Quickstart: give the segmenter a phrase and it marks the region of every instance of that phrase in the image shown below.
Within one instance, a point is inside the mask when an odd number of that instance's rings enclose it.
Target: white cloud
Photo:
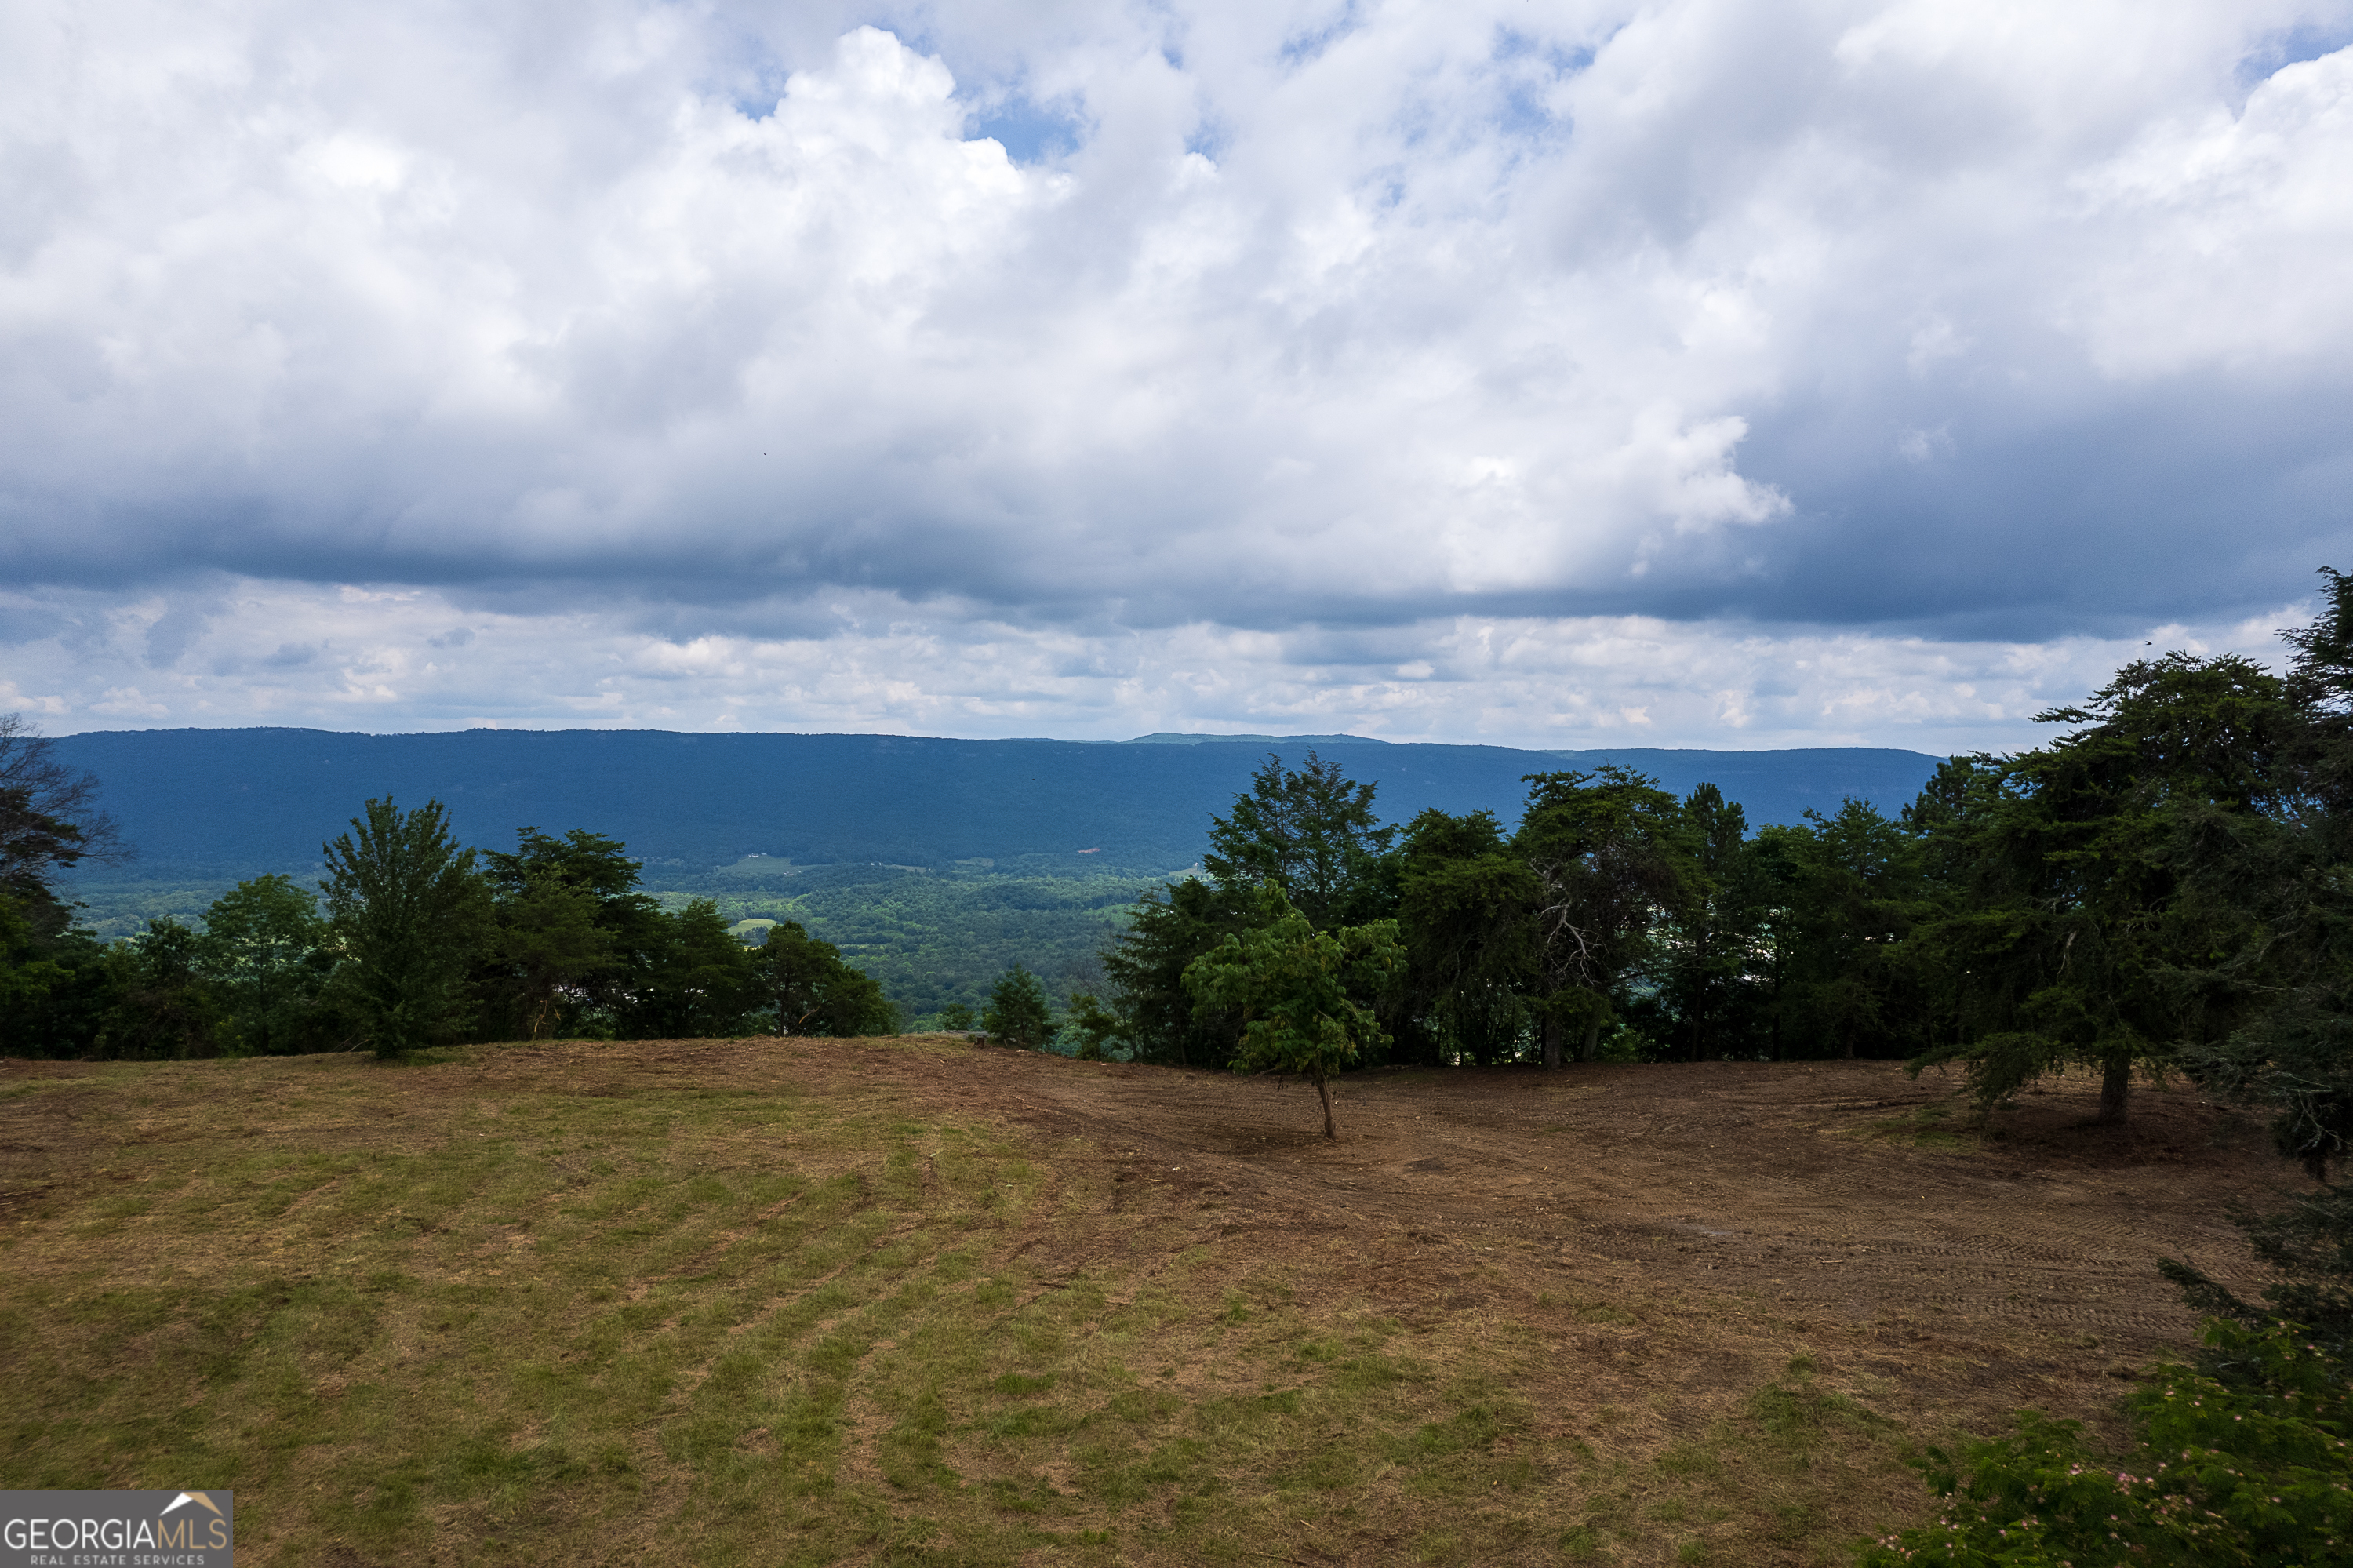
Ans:
[[[1457,617],[1356,632],[1251,632],[1198,621],[1111,638],[965,616],[936,617],[872,596],[840,596],[806,634],[655,636],[620,609],[514,615],[456,605],[437,593],[386,595],[247,581],[218,583],[185,650],[162,671],[145,657],[143,637],[91,595],[51,599],[62,630],[15,651],[26,690],[53,691],[44,711],[72,716],[60,729],[274,724],[371,730],[474,727],[717,727],[1118,739],[1155,730],[1347,731],[1377,736],[1560,747],[1591,745],[1889,745],[1932,752],[2014,746],[2031,735],[2034,712],[2079,699],[2142,648],[2142,637],[2015,642],[1943,641],[1820,628],[1695,625],[1647,617]],[[2243,622],[2147,628],[2159,646],[2278,658],[2275,628],[2308,620],[2309,608],[2286,607]]]
[[[911,5],[892,14],[638,3],[480,8],[37,0],[0,18],[0,567],[19,590],[8,676],[100,719],[280,712],[392,727],[466,718],[1139,730],[1208,709],[1512,728],[1635,724],[1685,738],[2014,730],[2023,690],[1986,648],[2110,649],[2131,625],[2223,622],[2302,591],[2306,569],[2353,544],[2340,504],[2353,301],[2340,261],[2353,226],[2353,50],[2274,66],[2283,37],[2353,39],[2346,5],[1838,3],[1794,11],[1718,0],[1466,0],[1461,5]],[[1600,683],[1572,702],[1464,651],[1499,637]],[[1016,158],[977,122],[1013,104],[1057,117],[1069,144]],[[1381,680],[1302,653],[1345,628],[1379,628]],[[1654,694],[1640,658],[1595,652],[1639,644],[1689,665]],[[232,656],[220,593],[263,606]],[[1776,662],[1811,696],[1773,695]]]

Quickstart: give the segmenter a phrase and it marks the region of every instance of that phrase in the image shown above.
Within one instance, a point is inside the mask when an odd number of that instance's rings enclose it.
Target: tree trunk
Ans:
[[[2103,1078],[2096,1124],[2105,1126],[2123,1125],[2126,1120],[2131,1084],[2132,1063],[2129,1057],[2109,1062],[2105,1066]]]
[[[1314,1080],[1322,1101],[1324,1136],[1329,1139],[1336,1139],[1333,1113],[1331,1091],[1326,1078],[1319,1074]]]
[[[1598,1006],[1589,1014],[1580,1052],[1579,1061],[1589,1063],[1595,1059],[1598,1048],[1598,1042],[1602,1022],[1602,1012]]]
[[[1542,1018],[1540,1028],[1543,1065],[1546,1070],[1556,1070],[1561,1066],[1561,1028],[1556,1017],[1547,1013]]]

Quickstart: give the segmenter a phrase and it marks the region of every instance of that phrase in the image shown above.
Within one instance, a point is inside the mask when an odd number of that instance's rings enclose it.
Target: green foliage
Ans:
[[[994,1042],[1025,1049],[1039,1049],[1053,1037],[1055,1027],[1048,999],[1038,977],[1018,963],[1003,974],[991,988],[987,1003],[981,1014],[981,1028]]]
[[[68,971],[42,939],[16,896],[0,890],[0,1054],[36,1054],[24,1048],[33,1043],[25,1023],[48,1004],[53,991],[68,979]]]
[[[763,945],[753,951],[752,965],[763,998],[773,1009],[778,1032],[849,1037],[896,1033],[898,1012],[874,980],[844,962],[835,945],[812,938],[797,922],[782,922],[769,928]]]
[[[2257,1330],[2292,1323],[2337,1358],[2353,1361],[2353,1186],[2329,1185],[2316,1192],[2295,1194],[2284,1207],[2266,1213],[2236,1203],[2228,1211],[2260,1260],[2283,1277],[2263,1289],[2264,1306],[2248,1303],[2189,1264],[2169,1258],[2160,1260],[2158,1269],[2179,1287],[2192,1308]]]
[[[716,1037],[749,1033],[763,1001],[763,985],[751,956],[733,936],[713,901],[704,899],[658,918],[628,978],[629,991],[617,1011],[623,1035],[638,1038]]]
[[[1103,1061],[1110,1059],[1112,1044],[1121,1036],[1124,1025],[1119,1016],[1103,1005],[1099,998],[1091,992],[1082,991],[1072,994],[1063,1030],[1072,1037],[1072,1054],[1081,1061]]]
[[[2076,1424],[2025,1411],[2010,1435],[1968,1444],[1957,1457],[1930,1447],[1918,1466],[1945,1502],[1939,1520],[1883,1540],[1862,1552],[1861,1568],[2100,1568],[2126,1564],[2175,1564],[2184,1568],[2347,1562],[2353,1554],[2353,1404],[2348,1404],[2346,1363],[2284,1323],[2258,1331],[2215,1320],[2204,1337],[2212,1353],[2252,1370],[2245,1379],[2224,1382],[2183,1366],[2162,1366],[2130,1402],[2137,1444],[2117,1464],[2101,1461]]]
[[[1538,883],[1527,863],[1513,851],[1493,814],[1479,811],[1458,817],[1432,810],[1419,814],[1408,827],[1400,854],[1399,927],[1405,953],[1403,994],[1398,1012],[1398,1054],[1412,1062],[1485,1064],[1512,1059],[1528,1023],[1528,992],[1538,969]]]
[[[101,1022],[94,1054],[130,1060],[200,1058],[219,1055],[227,1021],[226,1012],[200,970],[201,937],[175,921],[156,921],[146,934],[107,949],[106,962],[113,981],[111,1004]]]
[[[1291,905],[1279,886],[1268,883],[1259,892],[1261,923],[1246,933],[1234,935],[1186,968],[1184,984],[1198,1000],[1239,1012],[1243,1027],[1233,1071],[1301,1075],[1314,1083],[1323,1102],[1325,1137],[1335,1137],[1328,1080],[1384,1042],[1383,1032],[1368,1001],[1391,990],[1405,966],[1393,919],[1320,932]]]
[[[2213,852],[2260,822],[2272,799],[2271,762],[2294,719],[2280,680],[2242,658],[2173,655],[2127,665],[2086,705],[2037,716],[2085,726],[2048,747],[2003,759],[1970,758],[1967,777],[1947,780],[1936,810],[1921,814],[1934,857],[1958,873],[1951,913],[1931,926],[1927,938],[1957,991],[1960,1023],[1954,1038],[1915,1059],[1919,1064],[1961,1060],[1982,1103],[1992,1105],[2047,1071],[2075,1062],[2103,1072],[2102,1120],[2122,1120],[2134,1067],[2166,1065],[2186,1048],[2219,1045],[2249,1016],[2255,993],[2244,960],[2264,944],[2262,928],[2224,878],[2208,874]]]
[[[941,1009],[938,1017],[940,1029],[949,1031],[972,1031],[976,1025],[972,1009],[962,1003],[950,1003]]]
[[[1684,863],[1681,898],[1662,931],[1654,1003],[1641,1012],[1692,1060],[1754,1054],[1767,996],[1771,993],[1757,983],[1760,969],[1769,970],[1766,934],[1775,890],[1765,862],[1747,837],[1744,810],[1710,783],[1696,787],[1680,806],[1682,851]]]
[[[513,853],[484,852],[483,860],[494,896],[496,927],[477,966],[476,983],[485,1025],[501,1036],[614,1032],[639,997],[641,975],[670,944],[658,901],[638,890],[639,866],[618,839],[575,828],[560,838],[526,826]]]
[[[1246,895],[1227,893],[1192,877],[1147,892],[1132,911],[1129,927],[1104,949],[1102,961],[1113,1006],[1138,1058],[1186,1066],[1221,1067],[1230,1062],[1240,1028],[1240,1017],[1229,1009],[1198,1003],[1184,981],[1188,966],[1236,932],[1247,927],[1256,906]]]
[[[508,1016],[519,1019],[522,1036],[536,1040],[568,1012],[575,1015],[596,984],[623,968],[616,953],[616,934],[598,923],[599,901],[592,891],[554,874],[528,874],[518,889],[498,899],[489,956],[504,991]]]
[[[101,1026],[118,995],[118,971],[108,960],[107,949],[88,932],[71,926],[45,931],[21,899],[0,890],[0,1055],[61,1058],[87,1056],[96,1050]]]
[[[1537,974],[1530,1002],[1542,1022],[1546,1065],[1558,1065],[1564,1030],[1581,1032],[1580,1059],[1591,1059],[1601,1032],[1630,986],[1654,980],[1662,925],[1689,895],[1690,866],[1683,849],[1679,804],[1645,777],[1614,766],[1590,773],[1572,771],[1532,775],[1529,805],[1513,843],[1536,884]]]
[[[462,1027],[468,1012],[464,980],[491,919],[491,890],[474,866],[475,852],[459,848],[449,834],[446,810],[438,800],[405,813],[385,798],[370,800],[349,832],[322,846],[327,871],[327,906],[344,959],[337,976],[363,1033],[379,1055],[392,1056],[451,1037]]]
[[[69,766],[58,756],[56,741],[39,735],[19,714],[0,715],[0,890],[16,902],[20,913],[44,934],[54,934],[66,927],[65,906],[57,890],[62,878],[85,858],[110,860],[128,858],[111,821],[96,807],[99,780],[86,770]]]
[[[1767,828],[1760,836],[1759,856],[1773,881],[1771,927],[1783,954],[1776,983],[1777,1024],[1783,1033],[1840,1056],[1914,1054],[1926,1047],[1926,996],[1913,932],[1932,912],[1920,843],[1902,821],[1890,820],[1866,802],[1847,800],[1833,818],[1809,811],[1804,828]]]
[[[1229,816],[1213,818],[1208,833],[1212,847],[1201,859],[1214,885],[1230,895],[1267,884],[1281,888],[1295,908],[1318,928],[1394,914],[1394,895],[1386,859],[1398,829],[1381,825],[1372,807],[1377,787],[1348,780],[1336,762],[1324,762],[1311,748],[1303,769],[1289,771],[1273,753],[1252,776],[1250,790],[1237,797]]]
[[[226,1010],[237,1051],[246,1054],[288,1054],[332,1048],[347,1024],[325,994],[335,960],[330,925],[319,913],[315,898],[281,874],[246,880],[211,904],[206,913],[204,935],[196,942],[195,963]]]
[[[2274,757],[2269,809],[2219,818],[2228,833],[2209,833],[2193,865],[2215,902],[2242,909],[2259,938],[2240,945],[2231,980],[2260,988],[2261,1002],[2226,1040],[2190,1042],[2182,1052],[2192,1070],[2217,1088],[2270,1108],[2277,1148],[2319,1180],[2353,1147],[2353,578],[2325,569],[2326,606],[2313,625],[2283,634],[2295,651],[2284,683],[2295,714]]]

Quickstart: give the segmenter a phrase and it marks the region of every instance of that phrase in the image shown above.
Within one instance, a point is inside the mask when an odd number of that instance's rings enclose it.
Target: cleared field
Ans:
[[[2105,1424],[2132,1367],[2184,1342],[2192,1326],[2150,1266],[2164,1253],[2245,1277],[2223,1203],[2291,1179],[2254,1130],[2184,1087],[2143,1090],[2129,1133],[2088,1130],[2089,1083],[2030,1097],[1988,1139],[1952,1131],[1947,1084],[1873,1063],[1365,1075],[1342,1088],[1338,1143],[1322,1141],[1312,1090],[1162,1069],[1088,1065],[921,1038],[489,1047],[417,1065],[342,1057],[133,1065],[0,1062],[0,1351],[8,1369],[0,1487],[231,1487],[245,1560],[258,1564],[955,1563],[1840,1563],[1861,1534],[1918,1517],[1928,1500],[1898,1454],[2028,1404]]]

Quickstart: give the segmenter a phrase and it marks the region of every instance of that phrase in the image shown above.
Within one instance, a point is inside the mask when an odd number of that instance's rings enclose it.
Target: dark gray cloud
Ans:
[[[136,672],[49,684],[137,714],[186,709],[162,676],[183,667],[252,672],[253,702],[414,702],[385,671],[450,670],[450,711],[605,713],[628,681],[725,685],[716,645],[831,645],[897,713],[1115,714],[1148,666],[1212,711],[1298,713],[1373,680],[1506,689],[1507,655],[1467,652],[1465,624],[1565,629],[1644,617],[1719,649],[1839,635],[2056,647],[2175,622],[2212,631],[2273,615],[2348,551],[2353,306],[2340,260],[2353,237],[2353,12],[2345,5],[2183,3],[2109,10],[1854,3],[1789,14],[1715,0],[1449,6],[1007,5],[679,9],[624,3],[471,13],[263,1],[167,16],[104,1],[21,15],[0,66],[0,577],[16,586],[0,633],[73,657],[136,645]],[[304,611],[249,648],[223,630],[230,602],[324,603],[346,584],[365,594],[376,641],[332,637]],[[574,654],[470,691],[461,671],[528,625]],[[1031,673],[996,686],[946,674],[936,640],[1010,648]],[[1624,675],[1558,723],[1657,707]],[[640,639],[678,652],[624,675]],[[1786,685],[1754,658],[1743,690]]]

